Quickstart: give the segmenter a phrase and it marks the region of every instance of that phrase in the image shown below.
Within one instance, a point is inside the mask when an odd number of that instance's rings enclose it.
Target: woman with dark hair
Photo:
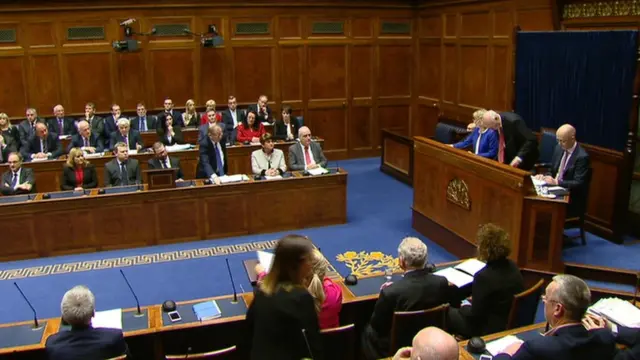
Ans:
[[[160,120],[163,120],[158,128],[158,135],[160,140],[164,145],[169,146],[176,144],[184,144],[184,138],[179,125],[174,125],[174,120],[172,114],[167,114]]]
[[[251,335],[251,359],[272,360],[299,360],[303,358],[311,358],[315,360],[323,359],[322,342],[319,330],[319,325],[315,302],[305,285],[312,276],[312,267],[313,245],[308,238],[297,235],[288,235],[281,239],[276,246],[274,259],[270,271],[259,284],[255,292],[255,297],[248,310],[246,319]]]
[[[449,312],[449,332],[467,337],[480,336],[505,330],[507,323],[513,297],[524,290],[524,281],[519,269],[515,263],[508,258],[511,251],[511,243],[508,235],[504,229],[490,223],[480,227],[477,234],[477,259],[486,262],[486,266],[475,274],[472,289],[472,304],[463,306],[458,309],[451,308]]]
[[[297,121],[293,120],[291,115],[293,111],[289,105],[283,105],[281,114],[282,116],[281,120],[276,120],[275,125],[274,134],[274,138],[278,140],[291,141],[298,137],[298,131],[300,126]]]
[[[237,129],[237,141],[241,143],[245,142],[258,143],[262,135],[266,133],[264,126],[261,122],[256,122],[256,113],[250,110]]]

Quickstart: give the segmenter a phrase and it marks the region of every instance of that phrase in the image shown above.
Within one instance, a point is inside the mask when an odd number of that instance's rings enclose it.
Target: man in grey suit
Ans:
[[[104,171],[104,183],[105,187],[135,185],[140,184],[142,179],[141,172],[138,161],[134,159],[129,159],[128,148],[127,144],[120,142],[114,146],[114,155],[117,157],[105,164]]]
[[[35,179],[33,170],[28,168],[22,168],[22,156],[16,152],[11,152],[8,157],[9,170],[2,174],[2,178],[0,186],[0,192],[4,195],[13,195],[31,193],[35,192]]]
[[[311,140],[311,132],[309,128],[304,126],[298,130],[299,142],[290,146],[289,151],[289,168],[293,171],[298,171],[318,168],[319,167],[326,167],[327,163],[327,160],[323,153],[321,146]]]

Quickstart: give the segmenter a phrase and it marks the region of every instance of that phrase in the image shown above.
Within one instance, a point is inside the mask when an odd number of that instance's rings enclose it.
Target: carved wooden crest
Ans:
[[[470,210],[471,202],[469,196],[468,186],[464,181],[457,178],[453,178],[448,184],[446,194],[447,200],[467,210]]]

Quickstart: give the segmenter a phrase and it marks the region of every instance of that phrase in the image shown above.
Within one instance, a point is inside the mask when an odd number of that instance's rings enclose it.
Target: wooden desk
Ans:
[[[510,335],[515,335],[533,332],[543,333],[545,330],[546,322],[539,323],[530,325],[493,334],[482,336],[482,339],[487,343],[501,338]],[[474,360],[480,357],[476,354],[475,356],[467,351],[466,348],[468,341],[468,339],[459,343],[460,349],[459,359],[470,360]]]
[[[171,189],[98,195],[96,190],[85,196],[44,200],[41,193],[33,200],[0,205],[0,225],[4,230],[0,260],[23,259],[183,242],[346,223],[346,194],[347,172],[341,172],[312,177],[304,177],[298,172],[291,178],[269,181],[265,180],[219,185],[207,185],[197,182],[197,186]]]
[[[512,245],[512,258],[521,267],[562,273],[564,267],[561,257],[564,224],[567,198],[549,199],[537,196],[532,184],[530,173],[477,156],[422,137],[415,137],[414,142],[414,178],[413,227],[418,231],[460,258],[474,257],[476,250],[476,235],[480,225],[488,223],[499,225],[509,233]]]
[[[22,166],[34,169],[36,180],[36,187],[38,192],[52,192],[61,190],[60,181],[65,160],[50,160],[39,162],[25,162]],[[227,147],[227,152],[228,170],[229,174],[252,174],[250,157],[252,152],[261,148],[261,145],[243,145],[239,144]],[[182,169],[184,173],[185,179],[195,179],[199,157],[198,149],[170,153],[170,156],[177,157],[180,159]],[[104,186],[104,165],[115,157],[112,154],[107,152],[108,155],[88,160],[95,165],[98,178],[98,186]],[[148,169],[148,160],[154,157],[153,152],[147,152],[129,156],[139,161],[142,170]],[[288,149],[295,142],[284,142],[280,141],[276,143],[275,147],[283,151],[285,155],[285,160],[288,165]],[[4,164],[0,166],[0,174],[8,170],[8,165]],[[325,141],[321,139],[315,140],[322,146]],[[193,143],[197,143],[194,139]]]

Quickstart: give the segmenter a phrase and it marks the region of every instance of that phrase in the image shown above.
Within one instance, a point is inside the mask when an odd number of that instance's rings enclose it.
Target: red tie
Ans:
[[[498,156],[498,160],[500,163],[504,163],[504,158],[505,142],[504,135],[502,129],[499,129],[499,143]]]
[[[309,151],[309,147],[307,145],[305,148],[304,146],[305,152],[305,159],[307,166],[312,164],[313,163],[313,159],[312,161]]]

